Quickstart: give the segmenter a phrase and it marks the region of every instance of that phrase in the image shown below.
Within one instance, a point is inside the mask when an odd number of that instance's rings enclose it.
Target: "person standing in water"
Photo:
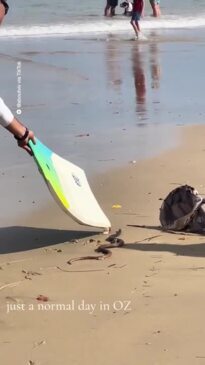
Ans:
[[[152,8],[153,12],[153,16],[155,17],[159,17],[161,15],[160,4],[160,0],[150,0],[150,4]]]
[[[114,16],[115,14],[115,8],[116,8],[118,4],[118,0],[107,0],[107,3],[104,11],[104,15],[108,17],[110,16]]]
[[[136,35],[136,39],[144,39],[146,38],[142,35],[140,27],[139,22],[143,14],[144,10],[145,3],[144,0],[134,0],[133,5],[133,12],[131,20],[131,22],[130,22],[134,30]]]

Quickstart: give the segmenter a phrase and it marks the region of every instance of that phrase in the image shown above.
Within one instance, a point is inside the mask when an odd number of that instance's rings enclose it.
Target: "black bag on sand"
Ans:
[[[184,185],[172,190],[164,200],[160,209],[160,217],[159,215],[160,222],[164,230],[185,231],[196,233],[205,233],[205,201],[193,187],[186,185]]]

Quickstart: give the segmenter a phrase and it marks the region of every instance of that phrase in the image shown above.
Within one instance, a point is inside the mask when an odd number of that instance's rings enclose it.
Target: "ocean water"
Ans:
[[[132,34],[128,18],[122,16],[122,9],[118,6],[116,10],[117,16],[111,19],[107,19],[103,15],[105,5],[105,1],[87,0],[88,1],[60,0],[56,1],[52,0],[19,0],[15,2],[10,0],[10,10],[8,14],[4,25],[1,29],[0,36],[3,37],[7,36],[11,37],[16,36],[57,36],[65,35],[72,38],[76,37],[81,38],[87,37],[94,38],[98,36],[104,37],[108,34]],[[146,31],[154,30],[189,29],[205,27],[205,13],[204,0],[161,0],[162,18],[156,19],[151,16],[151,8],[148,0],[146,0],[145,16],[142,22],[143,29]]]

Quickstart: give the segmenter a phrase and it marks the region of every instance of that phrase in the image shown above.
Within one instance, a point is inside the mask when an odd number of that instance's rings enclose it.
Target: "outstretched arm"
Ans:
[[[3,99],[0,98],[0,124],[13,134],[16,139],[19,146],[23,148],[29,153],[31,154],[31,150],[28,145],[28,141],[31,140],[35,143],[35,140],[34,133],[26,128],[21,122],[16,119],[10,110],[6,105],[3,100]]]

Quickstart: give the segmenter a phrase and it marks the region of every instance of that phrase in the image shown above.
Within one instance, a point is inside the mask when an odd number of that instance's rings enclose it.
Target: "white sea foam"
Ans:
[[[76,19],[71,23],[55,24],[51,24],[15,26],[6,26],[1,28],[0,37],[13,37],[58,36],[76,37],[80,38],[86,35],[94,36],[98,34],[117,34],[122,31],[126,33],[131,31],[131,27],[127,18],[118,17],[114,19],[109,19],[99,18],[99,20],[90,21],[90,20],[83,21],[83,20]],[[203,27],[205,28],[205,16],[201,15],[196,17],[187,17],[165,16],[160,19],[155,19],[151,17],[146,17],[141,21],[141,25],[144,30],[161,29],[187,29]]]

